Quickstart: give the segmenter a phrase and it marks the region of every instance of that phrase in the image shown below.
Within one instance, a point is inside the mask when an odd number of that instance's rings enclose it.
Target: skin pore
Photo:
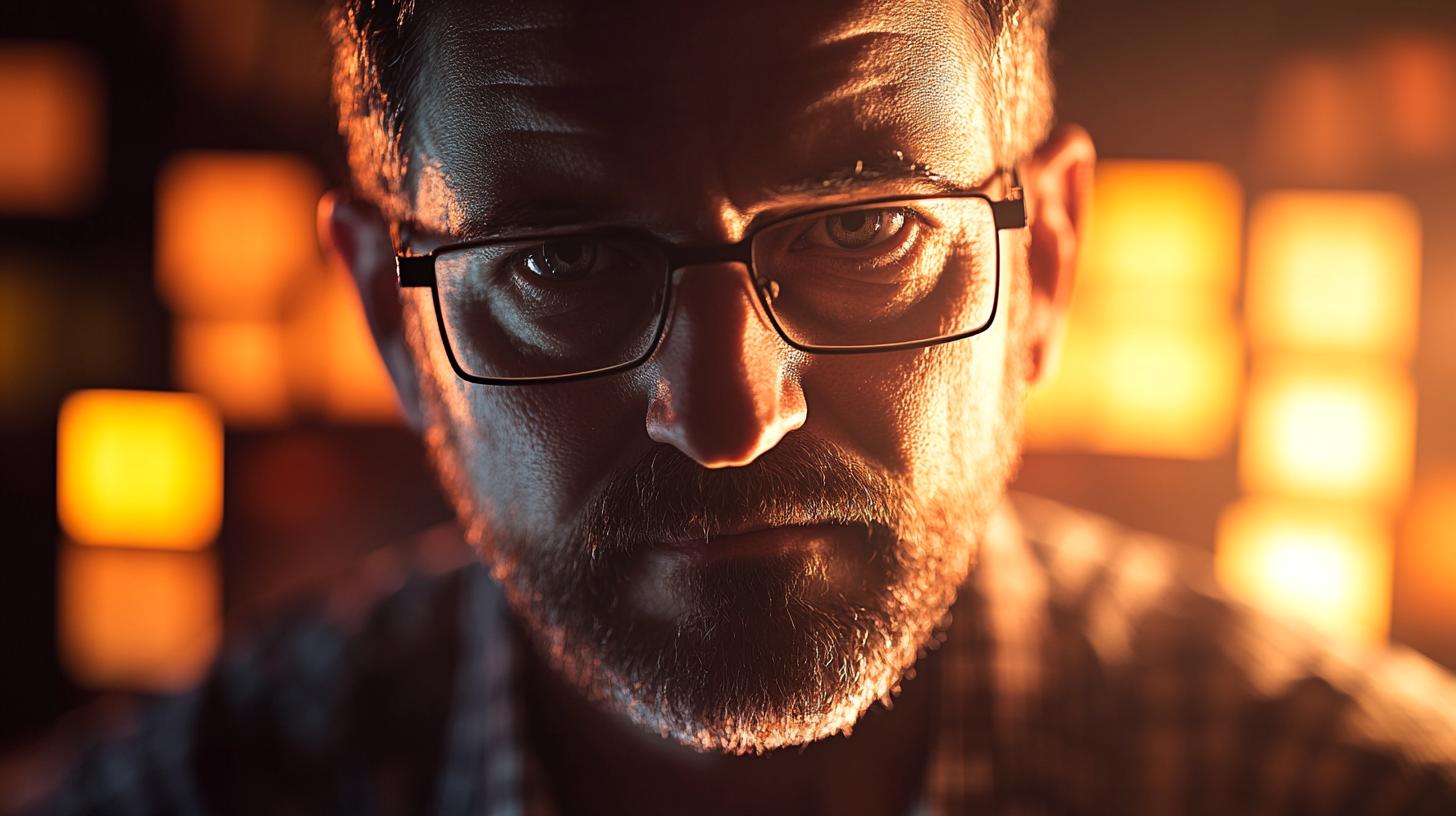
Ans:
[[[685,245],[738,241],[754,224],[807,209],[875,197],[977,189],[1004,198],[972,27],[961,4],[801,3],[790,16],[773,3],[431,4],[421,40],[429,50],[413,101],[406,190],[381,206],[333,196],[322,210],[324,239],[355,276],[376,339],[410,418],[423,432],[470,539],[505,590],[526,640],[530,730],[563,805],[600,811],[603,785],[621,812],[664,809],[694,790],[696,809],[837,810],[833,800],[900,810],[918,790],[933,713],[933,657],[920,658],[974,561],[977,541],[1015,466],[1021,395],[1052,354],[1068,292],[1093,155],[1085,133],[1067,128],[1020,164],[1032,226],[1001,234],[1002,312],[984,335],[924,350],[862,355],[811,355],[790,348],[767,322],[742,264],[705,264],[676,271],[667,332],[649,360],[628,372],[565,384],[493,388],[460,381],[446,360],[428,289],[395,290],[388,218],[409,221],[412,253],[447,242],[536,229],[635,227]],[[663,543],[701,535],[704,551],[745,531],[762,531],[778,548],[765,557],[687,558]],[[870,706],[904,689],[892,709]],[[912,664],[923,676],[901,684]]]

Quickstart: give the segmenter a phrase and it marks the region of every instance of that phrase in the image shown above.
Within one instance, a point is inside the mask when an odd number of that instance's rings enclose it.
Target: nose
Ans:
[[[739,265],[719,264],[678,269],[669,326],[653,358],[656,386],[648,407],[646,426],[651,440],[674,446],[706,468],[745,466],[776,445],[786,434],[802,426],[808,412],[797,375],[790,368],[790,350],[759,310],[749,277]]]

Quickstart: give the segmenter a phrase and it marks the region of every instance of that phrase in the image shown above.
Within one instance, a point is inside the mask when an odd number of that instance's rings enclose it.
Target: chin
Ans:
[[[546,663],[588,696],[640,727],[698,751],[755,754],[848,732],[874,702],[894,696],[903,677],[935,637],[969,568],[974,547],[970,538],[908,540],[882,529],[862,538],[859,546],[708,563],[681,558],[668,569],[643,570],[640,552],[598,561],[569,580],[573,589],[555,583],[563,574],[544,575],[519,561],[506,588],[512,607]],[[670,588],[672,604],[646,606],[633,602],[632,582],[646,579]]]

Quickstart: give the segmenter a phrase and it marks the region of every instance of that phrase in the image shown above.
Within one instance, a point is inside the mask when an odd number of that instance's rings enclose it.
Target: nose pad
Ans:
[[[761,311],[749,277],[740,265],[716,264],[678,269],[674,287],[674,301],[666,332],[652,360],[656,371],[655,389],[645,419],[650,439],[672,445],[707,469],[746,465],[776,445],[786,434],[804,425],[808,409],[797,376],[790,369],[790,351]]]

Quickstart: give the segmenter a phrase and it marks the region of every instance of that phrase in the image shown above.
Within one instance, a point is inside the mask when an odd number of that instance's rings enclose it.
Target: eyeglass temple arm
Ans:
[[[998,231],[1009,229],[1020,229],[1027,226],[1027,216],[1019,172],[1013,167],[1009,172],[1010,178],[1010,186],[1007,198],[1003,200],[990,202],[995,226]]]
[[[428,287],[434,285],[435,271],[434,267],[435,257],[432,253],[424,255],[396,255],[396,264],[398,283],[401,288]]]

